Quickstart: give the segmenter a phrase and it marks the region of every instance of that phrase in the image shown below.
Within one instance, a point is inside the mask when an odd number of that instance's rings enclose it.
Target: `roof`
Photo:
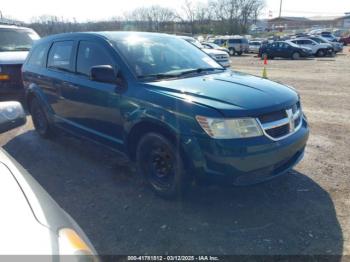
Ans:
[[[80,32],[64,33],[46,36],[37,41],[36,43],[40,43],[44,42],[51,41],[67,39],[71,38],[72,39],[80,37],[96,37],[107,40],[118,41],[122,40],[126,37],[132,36],[143,37],[149,37],[147,38],[156,37],[175,37],[177,36],[167,34],[159,33],[140,32],[132,31],[105,31],[103,32]]]
[[[344,16],[323,16],[305,17],[286,17],[288,16],[277,17],[269,20],[267,21],[271,22],[277,21],[284,20],[299,22],[318,21],[332,21],[342,19],[350,18],[350,15],[346,15]]]
[[[316,16],[312,17],[307,18],[312,21],[331,21],[336,20],[342,18],[341,16]]]
[[[281,16],[283,17],[278,17],[268,20],[270,22],[281,20],[297,21],[308,21],[308,18],[304,17],[289,17]]]

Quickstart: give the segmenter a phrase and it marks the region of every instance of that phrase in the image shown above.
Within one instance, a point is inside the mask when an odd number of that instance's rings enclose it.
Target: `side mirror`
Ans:
[[[99,66],[95,66],[91,67],[90,72],[90,79],[93,81],[101,82],[106,83],[116,83],[117,81],[117,74],[116,70],[114,70],[112,66],[108,65],[97,65]]]
[[[9,102],[0,102],[0,133],[3,133],[10,130],[23,125],[26,123],[26,115],[22,106],[19,102],[11,101]]]

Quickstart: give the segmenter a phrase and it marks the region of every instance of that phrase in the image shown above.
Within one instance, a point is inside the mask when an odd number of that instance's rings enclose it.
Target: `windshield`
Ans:
[[[286,43],[287,43],[294,47],[298,47],[299,49],[300,46],[291,41],[287,41]]]
[[[35,40],[39,39],[39,37],[33,30],[25,29],[0,29],[0,51],[29,51]]]
[[[149,37],[129,36],[124,39],[115,41],[114,44],[124,57],[128,64],[139,78],[163,75],[176,76],[188,71],[198,70],[202,71],[206,68],[206,71],[218,69],[218,70],[223,69],[218,63],[206,54],[191,44],[182,39],[175,37]]]

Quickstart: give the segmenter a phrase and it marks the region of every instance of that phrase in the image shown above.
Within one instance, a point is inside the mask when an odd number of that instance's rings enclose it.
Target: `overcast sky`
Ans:
[[[1,0],[0,10],[4,15],[24,21],[29,22],[31,18],[45,14],[54,15],[67,18],[75,18],[79,21],[96,20],[101,20],[106,19],[120,15],[134,8],[144,6],[148,6],[156,4],[174,9],[180,7],[184,0],[97,0],[95,1],[83,0]],[[282,15],[289,16],[317,16],[326,15],[335,16],[344,14],[344,12],[350,12],[350,0],[334,0],[330,1],[318,0],[283,0],[283,10]],[[267,18],[271,10],[273,17],[278,16],[278,13],[280,0],[266,0],[266,7],[261,17]],[[206,2],[206,0],[198,0],[196,1]]]

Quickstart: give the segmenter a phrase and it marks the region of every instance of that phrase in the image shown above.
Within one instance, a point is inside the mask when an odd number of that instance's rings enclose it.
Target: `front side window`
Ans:
[[[218,63],[205,53],[193,45],[182,39],[175,37],[162,37],[156,36],[148,37],[136,36],[131,35],[124,38],[115,40],[114,44],[126,60],[128,64],[138,77],[144,77],[162,74],[180,74],[188,71],[200,69],[212,70],[223,69]]]
[[[0,52],[3,51],[29,51],[33,44],[35,40],[39,39],[40,38],[33,30],[27,29],[0,29]]]
[[[48,67],[51,68],[60,70],[65,71],[72,71],[71,56],[72,56],[73,46],[73,41],[64,41],[60,42],[55,42],[52,46],[50,50],[48,61]]]
[[[103,47],[98,44],[91,42],[85,41],[81,41],[79,45],[77,60],[77,73],[82,75],[89,76],[90,76],[90,71],[91,67],[99,65],[113,65],[113,62],[111,58],[107,52]]]

